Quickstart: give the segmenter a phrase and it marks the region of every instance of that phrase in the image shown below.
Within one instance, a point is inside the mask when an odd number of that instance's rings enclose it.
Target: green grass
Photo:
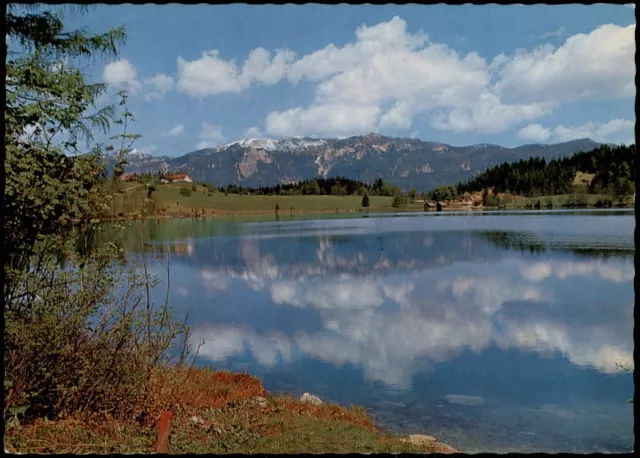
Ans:
[[[169,213],[190,213],[192,209],[216,210],[226,212],[275,211],[275,205],[279,204],[280,212],[284,214],[292,211],[318,211],[345,210],[356,210],[361,208],[362,197],[358,196],[270,196],[225,194],[220,192],[216,192],[210,195],[204,187],[198,186],[196,191],[189,197],[180,194],[181,185],[166,185],[158,187],[151,197],[155,202],[156,208],[164,208]],[[390,207],[394,198],[388,197],[370,196],[370,208]]]
[[[606,199],[613,200],[611,196],[596,194],[584,194],[574,195],[570,194],[546,196],[535,197],[527,198],[525,203],[534,204],[539,200],[543,209],[549,200],[551,200],[553,208],[562,208],[572,201],[575,202],[576,198],[583,199],[587,206],[593,207],[599,199]]]
[[[194,431],[195,427],[180,429],[174,437],[171,451],[175,453],[252,453],[269,454],[292,453],[348,453],[403,452],[424,453],[429,450],[401,442],[399,437],[390,436],[380,432],[376,429],[366,411],[356,407],[342,408],[336,405],[308,406],[289,396],[268,396],[269,408],[257,408],[250,402],[238,403],[219,409],[211,409],[201,414],[205,426],[200,428],[206,430],[206,425],[213,425],[215,441],[206,440],[206,433]]]

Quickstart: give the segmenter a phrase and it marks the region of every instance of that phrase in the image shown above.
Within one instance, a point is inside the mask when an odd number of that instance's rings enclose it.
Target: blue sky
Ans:
[[[508,146],[536,142],[556,142],[588,136],[599,141],[632,143],[634,137],[635,9],[621,5],[498,6],[398,5],[373,6],[327,5],[103,5],[86,15],[67,15],[68,28],[86,27],[94,32],[125,24],[129,37],[116,62],[95,61],[86,71],[91,80],[108,82],[110,95],[99,102],[113,102],[119,89],[129,89],[131,110],[138,117],[134,129],[144,136],[137,144],[138,150],[151,154],[176,156],[204,147],[211,147],[247,137],[278,138],[288,136],[343,137],[371,132],[454,144],[493,143]]]

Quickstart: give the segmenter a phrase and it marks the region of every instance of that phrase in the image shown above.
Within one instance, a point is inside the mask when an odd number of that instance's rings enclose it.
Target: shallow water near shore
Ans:
[[[632,374],[621,372],[615,363],[633,363],[633,212],[624,210],[574,211],[421,213],[325,215],[253,219],[147,220],[142,227],[143,235],[158,254],[170,253],[170,302],[179,313],[190,309],[194,345],[203,339],[198,364],[259,375],[270,392],[314,393],[326,401],[367,407],[382,428],[398,434],[426,433],[465,452],[629,452],[633,446]],[[129,252],[139,251],[139,236],[132,227],[125,235]],[[165,293],[162,282],[155,291],[160,302]],[[167,275],[161,266],[153,267],[161,280]]]

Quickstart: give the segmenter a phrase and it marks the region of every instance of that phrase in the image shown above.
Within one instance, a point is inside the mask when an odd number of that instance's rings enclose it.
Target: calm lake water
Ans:
[[[427,433],[466,452],[628,452],[633,446],[632,374],[621,373],[616,364],[633,362],[633,212],[618,211],[545,211],[524,213],[359,215],[344,219],[295,219],[284,215],[279,221],[205,220],[146,221],[143,231],[158,252],[170,252],[171,304],[180,311],[191,310],[194,342],[206,340],[200,351],[200,364],[259,375],[270,392],[312,393],[329,402],[361,404],[373,414],[381,427],[394,433]],[[155,267],[161,278],[167,272]]]

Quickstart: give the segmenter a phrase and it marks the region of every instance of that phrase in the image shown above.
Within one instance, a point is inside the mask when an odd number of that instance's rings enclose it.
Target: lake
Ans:
[[[621,372],[615,363],[633,363],[633,291],[634,217],[632,211],[599,211],[361,214],[329,219],[324,215],[307,220],[282,215],[278,221],[248,221],[227,219],[146,221],[142,231],[158,252],[170,253],[170,300],[179,313],[190,309],[194,344],[204,338],[197,363],[237,371],[247,371],[262,378],[269,392],[314,393],[327,402],[359,404],[368,409],[382,428],[393,433],[426,433],[465,452],[629,452],[633,446],[632,374]],[[167,273],[157,265],[154,270],[161,277]],[[156,292],[159,299],[166,292],[161,286]]]

